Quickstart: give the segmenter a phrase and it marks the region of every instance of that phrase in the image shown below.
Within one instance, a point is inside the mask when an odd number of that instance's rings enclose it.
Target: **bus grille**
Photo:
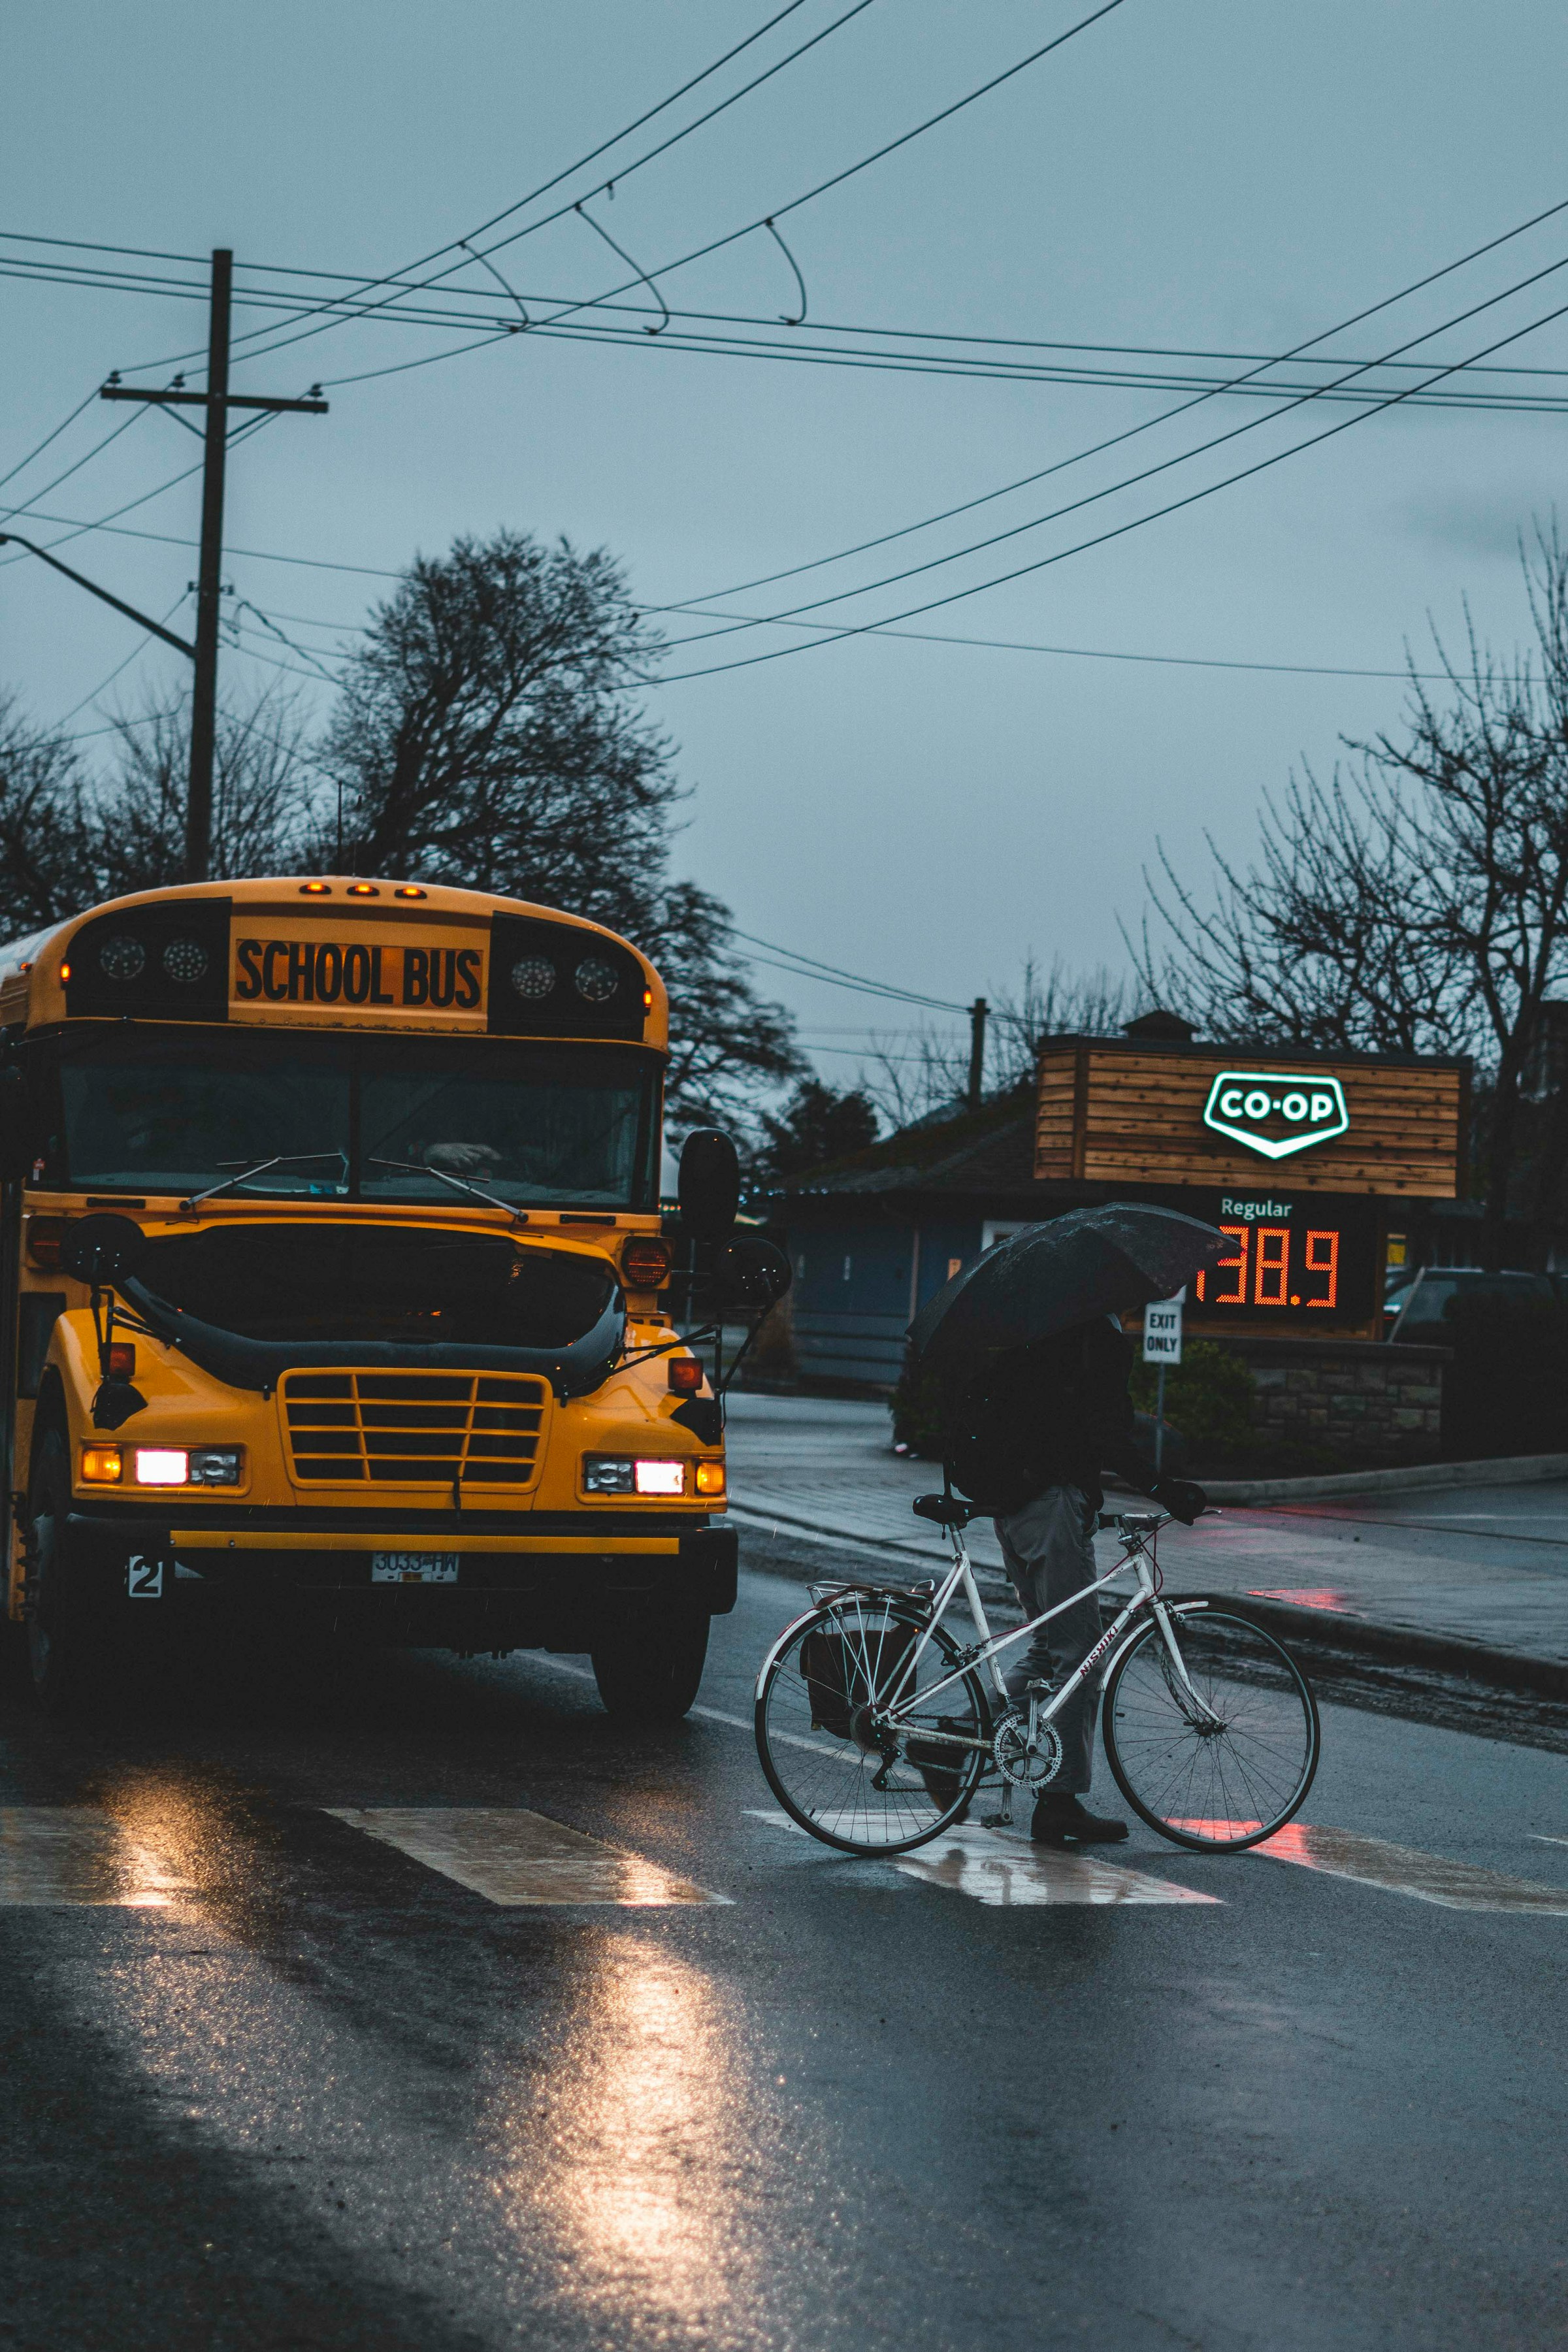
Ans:
[[[303,1483],[528,1486],[536,1475],[542,1423],[548,1392],[544,1381],[523,1375],[342,1371],[285,1374],[281,1392],[294,1476]]]

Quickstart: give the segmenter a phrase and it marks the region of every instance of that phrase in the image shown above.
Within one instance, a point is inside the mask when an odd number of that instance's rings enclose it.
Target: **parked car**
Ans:
[[[1390,1343],[1447,1344],[1452,1339],[1452,1304],[1458,1297],[1485,1294],[1557,1300],[1562,1295],[1561,1279],[1543,1273],[1443,1267],[1418,1270],[1409,1281],[1390,1292],[1384,1300],[1385,1338]]]

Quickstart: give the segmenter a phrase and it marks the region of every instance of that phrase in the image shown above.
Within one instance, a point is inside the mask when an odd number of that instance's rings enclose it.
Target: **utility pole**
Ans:
[[[984,998],[974,1000],[971,1011],[972,1035],[966,1106],[972,1113],[979,1110],[983,1102],[985,1030],[988,1007]]]
[[[295,399],[231,394],[228,388],[233,252],[222,247],[212,254],[207,383],[205,393],[124,387],[113,377],[100,394],[107,400],[134,400],[166,406],[200,406],[205,410],[202,519],[195,647],[195,667],[185,838],[185,879],[206,879],[210,855],[215,754],[226,460],[229,409],[325,414],[329,404],[319,397]]]

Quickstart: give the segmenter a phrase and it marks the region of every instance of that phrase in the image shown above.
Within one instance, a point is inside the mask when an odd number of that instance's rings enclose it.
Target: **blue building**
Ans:
[[[795,1270],[794,1328],[797,1364],[805,1384],[886,1391],[899,1380],[907,1328],[919,1306],[990,1244],[1048,1213],[1061,1189],[1033,1177],[1035,1115],[1032,1093],[1016,1094],[945,1120],[913,1127],[798,1180],[770,1202],[770,1225],[783,1235]]]

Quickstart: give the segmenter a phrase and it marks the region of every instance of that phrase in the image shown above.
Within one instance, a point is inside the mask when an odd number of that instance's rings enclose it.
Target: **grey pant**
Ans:
[[[1017,1511],[994,1522],[1008,1571],[1027,1617],[1036,1616],[1082,1589],[1097,1575],[1092,1540],[1096,1517],[1081,1489],[1057,1485]],[[1024,1650],[1012,1652],[1004,1675],[1010,1696],[1021,1700],[1030,1679],[1061,1682],[1101,1638],[1099,1594],[1092,1594],[1042,1626]],[[1060,1793],[1083,1793],[1090,1788],[1099,1684],[1093,1676],[1053,1721],[1064,1748],[1061,1773],[1050,1786]]]

